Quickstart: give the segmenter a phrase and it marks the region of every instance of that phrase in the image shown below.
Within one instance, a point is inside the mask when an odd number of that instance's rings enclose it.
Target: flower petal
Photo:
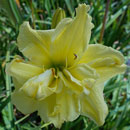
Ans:
[[[60,128],[61,127],[61,123],[63,123],[65,121],[72,121],[76,119],[80,114],[80,103],[77,95],[73,93],[70,92],[70,90],[66,91],[68,90],[63,90],[61,93],[57,94],[56,99],[57,108],[59,105],[59,110],[56,114],[55,116],[55,112],[53,116],[52,114],[53,123],[54,123],[56,127]],[[57,116],[57,120],[55,119]]]
[[[37,101],[31,98],[26,96],[22,91],[14,91],[11,96],[11,102],[16,106],[18,110],[24,114],[28,114],[33,112],[37,110]]]
[[[68,68],[69,73],[70,71],[71,77],[72,77],[76,79],[78,82],[79,80],[82,87],[83,87],[84,93],[89,94],[91,90],[91,86],[92,87],[95,85],[96,81],[99,77],[99,75],[95,72],[97,71],[86,64],[84,63],[80,63],[82,64],[78,64],[72,67]],[[72,81],[72,78],[71,79]]]
[[[54,78],[54,76],[52,72],[52,69],[48,69],[50,70],[47,70],[43,73],[37,76],[31,78],[25,83],[21,89],[23,91],[24,91],[27,96],[41,100],[42,100],[52,94],[55,90],[57,86],[56,87],[56,82]]]
[[[96,70],[92,68],[88,65],[85,63],[80,63],[82,64],[78,64],[73,67],[68,69],[73,76],[79,80],[83,80],[87,78],[91,78],[96,79],[99,77],[97,73],[96,74]]]
[[[38,104],[38,115],[40,115],[40,116],[45,123],[51,122],[51,121],[48,115],[49,115],[54,112],[54,108],[56,104],[56,94],[53,94],[43,100],[39,101]]]
[[[126,65],[122,64],[124,63],[124,58],[122,54],[118,51],[114,50],[113,48],[104,46],[99,44],[95,44],[93,45],[89,45],[87,50],[86,51],[84,55],[79,63],[86,63],[91,67],[95,69],[96,71],[100,76],[99,80],[98,81],[99,84],[106,81],[107,80],[116,75],[124,72],[126,68]]]
[[[22,87],[23,83],[24,82],[19,82],[19,80],[14,77],[12,77],[13,83],[15,87],[15,89],[16,91],[20,89]]]
[[[96,86],[92,87],[90,94],[88,95],[83,94],[81,98],[81,113],[82,115],[87,116],[90,118],[99,125],[99,126],[104,124],[105,120],[106,117],[108,113],[108,109],[106,103],[104,101],[102,89],[104,87],[100,86],[94,85]]]
[[[78,97],[73,93],[69,93],[70,90],[68,91],[64,89],[63,91],[62,89],[62,92],[56,95],[52,95],[46,99],[40,102],[42,103],[39,104],[39,108],[38,112],[39,114],[45,122],[50,122],[54,124],[56,126],[54,127],[60,128],[63,122],[66,121],[72,121],[74,120],[79,116],[80,112],[80,105]]]
[[[26,63],[25,63],[22,61],[20,61],[22,60],[17,58],[15,59],[10,63],[8,65],[6,69],[6,72],[14,78],[15,78],[15,82],[16,81],[20,84],[22,85],[24,83],[30,78],[34,76],[38,75],[43,72],[43,69],[39,67]]]
[[[72,20],[70,19],[66,19],[62,20],[56,28],[54,33],[56,34],[54,39],[53,42],[51,49],[51,55],[53,56],[53,60],[54,64],[65,64],[67,61],[67,66],[68,66],[72,65],[75,61],[75,60],[80,58],[81,54],[85,51],[90,38],[91,32],[92,27],[93,29],[93,25],[91,22],[91,18],[87,13],[88,9],[89,11],[89,6],[84,5],[86,4],[80,4],[76,11],[76,17]],[[59,31],[59,30],[61,30],[60,34]],[[77,58],[75,56],[76,54]]]
[[[57,73],[60,78],[63,82],[66,88],[67,87],[68,88],[77,94],[79,94],[83,92],[83,88],[80,82],[77,80],[72,76],[70,76],[70,73],[69,75],[67,71],[65,72],[64,70],[64,73],[59,71],[58,71],[58,73]]]
[[[47,31],[48,30],[44,31],[39,31],[33,30],[30,26],[28,22],[25,22],[21,25],[19,35],[17,41],[18,39],[18,46],[21,52],[35,64],[43,66],[43,65],[46,66],[50,63],[50,58],[48,48],[49,50],[51,39],[51,37],[53,30]]]

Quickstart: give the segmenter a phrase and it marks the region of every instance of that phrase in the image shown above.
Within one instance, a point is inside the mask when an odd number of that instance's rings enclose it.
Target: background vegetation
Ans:
[[[44,124],[37,115],[37,112],[33,113],[29,115],[24,115],[21,113],[11,104],[10,99],[11,92],[13,91],[14,87],[10,77],[5,73],[5,67],[8,62],[17,54],[22,55],[19,51],[17,47],[17,40],[18,30],[20,25],[24,20],[29,21],[32,27],[38,29],[50,29],[51,27],[52,17],[56,9],[60,7],[64,9],[67,17],[74,17],[75,9],[79,3],[85,3],[91,5],[90,14],[93,18],[93,22],[95,27],[92,31],[92,35],[90,43],[94,44],[99,42],[100,33],[106,8],[106,0],[15,0],[0,0],[0,130],[56,130],[52,124]],[[130,130],[130,84],[128,79],[130,78],[129,73],[129,67],[124,75],[119,75],[113,78],[105,83],[104,96],[109,108],[109,113],[103,126],[99,127],[87,118],[82,116],[81,116],[76,120],[72,122],[68,122],[63,124],[61,130],[68,130],[72,129],[77,130]],[[111,46],[116,49],[120,51],[124,54],[126,60],[126,64],[130,67],[130,54],[129,56],[130,44],[130,0],[111,0],[109,4],[108,12],[107,16],[106,21],[105,31],[103,39],[100,43],[107,46]]]

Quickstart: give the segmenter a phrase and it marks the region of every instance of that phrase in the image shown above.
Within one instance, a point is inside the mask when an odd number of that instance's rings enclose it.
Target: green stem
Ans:
[[[16,121],[15,124],[16,125],[23,121],[25,119],[31,115],[29,114],[26,115],[22,118]]]
[[[8,129],[13,130],[14,130],[14,127],[11,126],[15,126],[14,125],[13,121],[14,123],[13,112],[13,107],[10,101],[7,106],[8,111],[8,115],[10,123],[10,127],[12,127]],[[11,94],[11,80],[10,76],[6,74],[6,94],[8,98]],[[6,58],[6,65],[9,61],[10,59],[10,53],[11,52],[7,51]]]
[[[46,123],[41,126],[41,128],[43,128],[48,126],[53,123],[50,122],[48,123]]]
[[[108,10],[109,8],[110,0],[107,0],[105,14],[104,16],[102,28],[100,34],[99,43],[102,43],[102,41],[104,33],[106,22]]]
[[[35,21],[34,12],[33,1],[31,0],[30,2],[31,6],[32,16],[32,20],[33,28],[35,29],[36,28]]]

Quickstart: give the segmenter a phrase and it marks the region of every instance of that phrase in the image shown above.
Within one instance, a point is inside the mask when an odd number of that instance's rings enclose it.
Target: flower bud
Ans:
[[[54,29],[60,21],[66,17],[65,11],[63,9],[59,8],[58,8],[54,14],[53,18],[52,19],[52,23],[51,28]]]

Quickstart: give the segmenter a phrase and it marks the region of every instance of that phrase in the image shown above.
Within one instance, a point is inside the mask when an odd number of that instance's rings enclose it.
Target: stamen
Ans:
[[[78,59],[77,58],[77,56],[74,52],[74,60]]]
[[[52,75],[55,76],[55,69],[54,68],[50,69],[52,70]]]

